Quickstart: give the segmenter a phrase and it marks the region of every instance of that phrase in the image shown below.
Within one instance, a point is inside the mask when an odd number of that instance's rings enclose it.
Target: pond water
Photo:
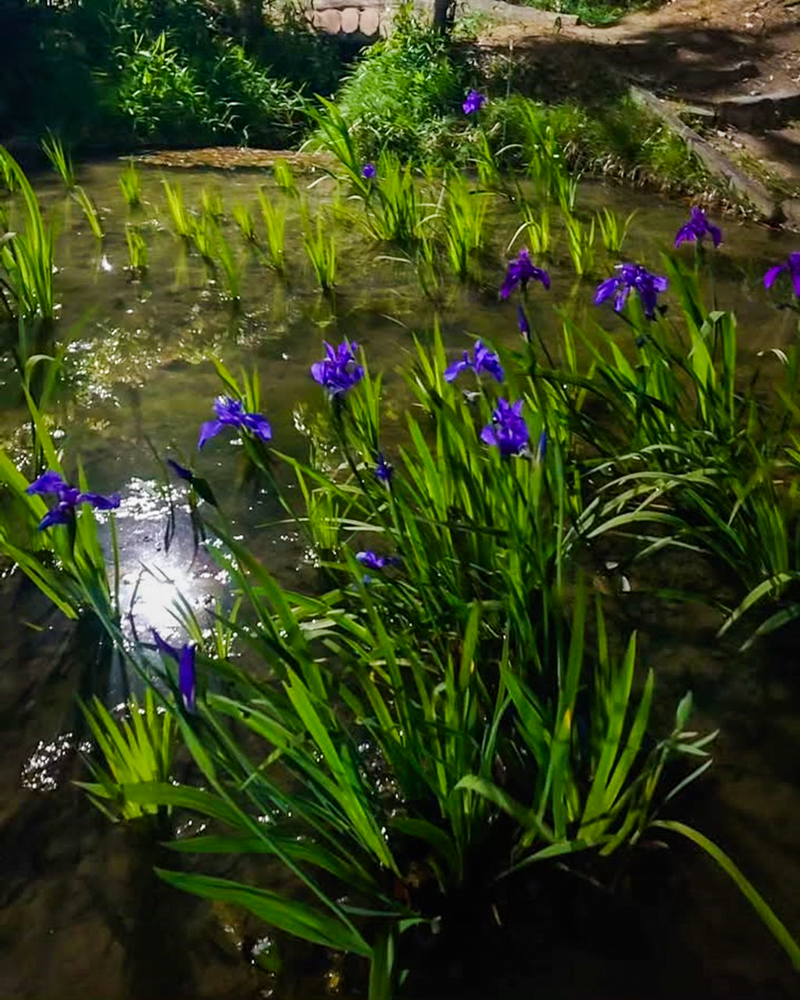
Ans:
[[[62,387],[51,409],[54,429],[66,448],[68,468],[80,454],[93,490],[123,494],[119,517],[123,597],[137,631],[172,630],[171,602],[178,590],[200,609],[225,587],[214,564],[195,552],[182,514],[172,546],[163,544],[167,512],[156,455],[189,458],[217,490],[236,533],[248,535],[283,584],[304,586],[303,547],[273,497],[242,482],[241,453],[224,434],[195,459],[197,433],[221,387],[209,356],[221,357],[232,371],[257,369],[277,448],[301,456],[322,399],[308,372],[325,339],[337,342],[345,336],[365,346],[372,370],[385,372],[389,438],[400,435],[406,400],[396,371],[413,347],[412,332],[430,330],[437,315],[449,350],[461,351],[474,333],[506,345],[517,340],[515,305],[497,300],[506,246],[519,221],[512,206],[498,197],[489,210],[490,247],[495,259],[478,286],[449,285],[437,306],[421,296],[412,267],[368,241],[355,223],[341,219],[337,294],[325,298],[315,289],[303,254],[299,212],[292,202],[287,238],[288,283],[277,278],[245,246],[229,219],[225,223],[245,269],[241,304],[233,306],[196,256],[189,256],[168,231],[161,176],[180,182],[190,206],[209,185],[218,189],[227,211],[239,200],[256,211],[259,185],[282,199],[265,171],[169,171],[143,168],[144,205],[128,216],[117,184],[121,163],[84,166],[80,179],[99,206],[107,238],[98,245],[79,210],[52,176],[37,179],[37,192],[60,229],[56,253],[59,312],[56,337],[70,339]],[[0,616],[5,638],[0,690],[0,996],[38,1000],[170,1000],[176,998],[316,997],[342,991],[335,962],[302,973],[293,969],[291,943],[283,942],[283,971],[277,980],[263,967],[270,940],[245,919],[163,887],[152,876],[153,851],[99,816],[70,781],[85,775],[74,695],[95,690],[113,706],[125,697],[127,679],[118,672],[94,677],[87,642],[13,574],[0,590]],[[628,894],[624,918],[599,932],[595,904],[568,914],[569,928],[543,937],[541,912],[513,931],[514,955],[478,946],[435,995],[547,998],[779,998],[799,995],[788,961],[732,887],[687,849],[657,878],[651,873]],[[710,611],[632,601],[618,612],[622,623],[644,629],[642,661],[657,668],[665,704],[690,686],[696,694],[698,728],[721,728],[712,775],[686,805],[691,819],[722,844],[800,936],[800,711],[792,672],[797,654],[788,642],[742,656],[712,639],[719,620]],[[738,315],[745,366],[796,336],[791,316],[775,310],[760,288],[764,269],[797,247],[791,237],[727,219],[725,243],[714,265],[717,301]],[[655,269],[687,212],[685,204],[589,183],[581,189],[580,207],[636,211],[625,255]],[[622,323],[590,305],[594,281],[608,273],[605,261],[591,279],[578,284],[556,231],[549,295],[534,289],[530,313],[545,340],[554,340],[559,321],[552,306],[566,304],[579,321],[584,312],[627,335]],[[22,454],[27,429],[9,342],[0,357],[0,439],[11,454]],[[125,222],[141,225],[150,247],[150,269],[143,281],[131,281],[126,266]],[[330,182],[313,175],[299,179],[316,209],[330,199]]]

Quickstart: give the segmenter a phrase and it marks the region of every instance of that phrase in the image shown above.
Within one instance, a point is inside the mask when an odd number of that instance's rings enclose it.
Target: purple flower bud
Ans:
[[[371,162],[367,162],[363,167],[361,172],[363,179],[371,180],[375,178],[377,174],[376,166]]]
[[[391,481],[394,471],[393,466],[385,460],[382,452],[378,452],[377,457],[378,461],[374,473],[375,477],[381,482],[387,484]]]
[[[161,653],[174,661],[178,666],[178,686],[186,710],[191,713],[196,712],[196,647],[192,644],[184,644],[180,650],[163,640],[154,629],[153,634],[156,646]]]
[[[531,330],[527,315],[521,304],[518,307],[518,326],[519,330],[526,342],[530,343]]]

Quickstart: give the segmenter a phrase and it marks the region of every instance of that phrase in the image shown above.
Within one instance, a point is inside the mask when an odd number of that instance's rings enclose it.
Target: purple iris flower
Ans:
[[[522,247],[516,259],[509,262],[505,279],[500,292],[502,298],[507,299],[512,291],[520,284],[524,290],[529,280],[540,281],[545,289],[550,289],[550,279],[546,270],[536,267],[531,261],[528,250]]]
[[[764,276],[764,284],[767,289],[771,288],[781,273],[786,272],[790,277],[792,281],[795,294],[800,298],[800,252],[792,252],[785,263],[774,266],[767,271]]]
[[[272,429],[266,418],[259,414],[245,411],[243,403],[239,400],[225,396],[220,396],[214,401],[213,408],[217,418],[206,422],[202,425],[198,443],[198,449],[202,449],[209,440],[220,433],[225,426],[231,426],[249,432],[264,441],[269,441],[272,437]]]
[[[75,508],[78,504],[87,503],[95,509],[104,510],[117,509],[120,505],[120,496],[116,494],[110,496],[89,492],[83,492],[67,483],[60,474],[52,470],[48,470],[26,488],[27,495],[55,495],[57,504],[42,518],[37,530],[44,530],[56,524],[68,524],[73,517]]]
[[[363,167],[361,173],[363,178],[369,180],[373,179],[377,176],[377,171],[375,165],[371,162],[367,162]]]
[[[178,678],[179,690],[186,710],[191,713],[196,712],[196,667],[195,663],[196,649],[195,644],[185,644],[179,649],[164,641],[157,632],[153,630],[154,640],[159,651],[164,655],[172,659],[178,666]]]
[[[708,221],[705,211],[700,206],[692,206],[689,221],[678,230],[675,240],[675,248],[679,247],[684,241],[700,241],[707,235],[711,236],[714,246],[719,246],[722,236],[720,229]]]
[[[617,266],[618,274],[602,282],[597,286],[594,298],[594,305],[598,305],[615,295],[614,310],[619,313],[624,307],[631,289],[638,293],[647,319],[653,319],[658,305],[657,296],[667,290],[668,284],[667,278],[653,274],[640,265],[626,263]]]
[[[521,304],[518,307],[518,326],[519,330],[526,342],[530,342],[531,331],[529,321],[524,309]]]
[[[378,452],[377,457],[378,460],[374,472],[375,477],[381,482],[387,484],[391,481],[394,471],[393,466],[385,460],[382,452]]]
[[[400,560],[396,557],[378,555],[373,550],[359,551],[355,557],[358,562],[369,569],[377,571],[382,570],[387,567],[399,564]]]
[[[487,99],[484,95],[472,88],[468,94],[462,105],[463,112],[467,115],[476,114],[482,107],[486,103]]]
[[[504,381],[504,371],[500,363],[498,355],[485,346],[479,339],[474,346],[473,359],[470,359],[468,350],[463,352],[462,358],[450,365],[444,373],[444,377],[447,382],[453,382],[462,371],[473,370],[478,374],[485,370],[499,382]]]
[[[480,437],[485,444],[499,448],[501,455],[508,456],[519,454],[527,445],[529,438],[529,432],[524,419],[521,414],[523,403],[522,399],[512,403],[499,398],[497,407],[492,414],[492,422],[483,428]]]
[[[350,343],[345,339],[337,348],[325,341],[326,358],[313,364],[310,369],[313,379],[325,388],[334,397],[341,396],[363,379],[364,368],[355,361],[355,352],[358,346],[356,342]]]

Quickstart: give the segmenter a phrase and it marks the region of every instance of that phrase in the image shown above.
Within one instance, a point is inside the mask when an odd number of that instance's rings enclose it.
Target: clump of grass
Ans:
[[[588,225],[571,213],[564,213],[564,220],[566,228],[568,247],[575,271],[578,276],[583,276],[591,272],[594,264],[595,254],[594,248],[596,232],[595,219],[591,219]]]
[[[129,209],[133,209],[140,206],[142,198],[142,186],[141,175],[134,161],[130,160],[127,166],[121,173],[119,177],[119,185],[126,203]]]
[[[179,238],[189,241],[192,234],[192,219],[185,204],[181,184],[172,185],[166,178],[162,178],[162,184],[166,199],[167,209],[174,235]]]
[[[484,243],[488,194],[474,190],[460,175],[449,175],[443,193],[442,221],[446,252],[451,268],[457,277],[463,280],[469,277],[472,273],[476,257]]]
[[[598,226],[604,247],[609,254],[618,256],[621,252],[630,228],[631,223],[636,213],[632,212],[624,219],[612,210],[606,207],[594,215]]]
[[[285,269],[285,245],[286,209],[282,206],[278,207],[263,189],[259,189],[259,202],[265,227],[266,236],[267,262],[276,272],[283,273]]]
[[[253,215],[249,208],[241,203],[233,205],[232,214],[235,222],[245,240],[250,243],[256,243],[258,238]]]
[[[303,221],[303,245],[317,282],[321,290],[326,293],[332,291],[336,283],[337,265],[337,252],[335,235],[325,226],[322,215],[318,214],[313,224],[306,208]]]
[[[175,718],[166,709],[157,707],[153,690],[147,687],[143,705],[134,697],[126,705],[126,717],[115,718],[95,695],[90,704],[78,702],[104,762],[87,759],[95,782],[77,782],[95,806],[114,822],[135,820],[156,815],[163,810],[160,806],[136,801],[127,795],[131,786],[170,781],[175,740]]]
[[[137,279],[144,276],[148,267],[148,245],[141,232],[138,228],[129,224],[126,228],[126,241],[129,257],[129,270],[132,277]]]
[[[15,189],[21,191],[24,209],[24,225],[12,234],[7,233],[0,244],[0,259],[5,285],[13,299],[13,310],[18,318],[24,322],[40,319],[48,322],[54,320],[56,308],[53,279],[54,265],[54,237],[51,225],[45,221],[37,198],[25,174],[8,151],[0,146],[0,161],[4,175],[10,178]]]
[[[204,186],[201,191],[200,199],[202,212],[214,220],[219,221],[224,218],[225,211],[222,197],[218,189],[212,186]]]
[[[105,237],[98,209],[94,201],[87,191],[81,186],[76,185],[72,192],[74,198],[81,208],[92,232],[96,239],[101,240]]]
[[[60,138],[49,132],[47,138],[41,141],[41,147],[54,169],[62,180],[67,190],[72,191],[76,185],[76,176],[73,162],[71,157]]]
[[[296,197],[298,192],[294,175],[290,164],[284,158],[276,158],[273,165],[273,173],[275,182],[279,189],[283,191],[288,197]]]

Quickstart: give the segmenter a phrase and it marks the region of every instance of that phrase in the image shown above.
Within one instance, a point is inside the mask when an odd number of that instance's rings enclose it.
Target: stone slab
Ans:
[[[346,34],[351,34],[357,31],[359,27],[359,9],[356,7],[349,7],[341,10],[341,31]]]
[[[369,38],[373,37],[378,34],[380,28],[381,20],[379,12],[374,9],[365,9],[361,11],[359,19],[359,28],[362,34]]]

